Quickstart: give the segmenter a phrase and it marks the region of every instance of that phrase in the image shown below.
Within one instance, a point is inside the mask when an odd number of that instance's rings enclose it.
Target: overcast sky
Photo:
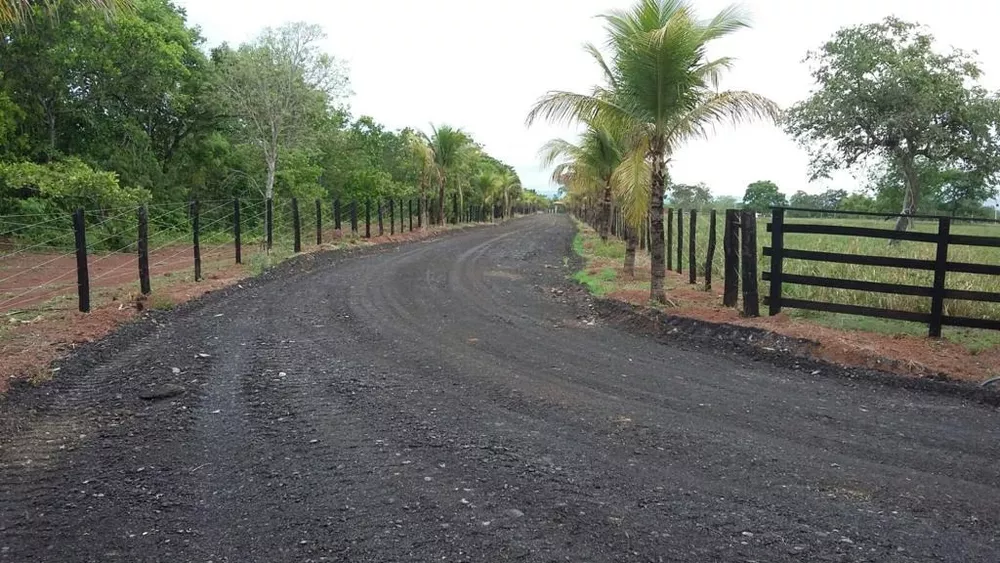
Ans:
[[[625,0],[282,0],[179,0],[194,25],[200,26],[211,46],[225,41],[236,44],[253,38],[261,28],[289,21],[305,21],[322,25],[328,34],[326,50],[348,63],[353,93],[349,103],[355,116],[368,114],[393,129],[408,126],[427,130],[430,123],[447,123],[464,128],[492,154],[516,167],[525,186],[549,193],[556,191],[537,161],[537,149],[550,137],[572,137],[574,131],[541,123],[526,129],[523,119],[535,100],[550,89],[585,92],[601,78],[590,58],[580,49],[585,40],[601,44],[605,36],[596,15],[632,4]],[[786,107],[807,96],[812,86],[807,66],[801,62],[808,50],[817,48],[840,27],[876,21],[890,14],[927,25],[941,44],[978,51],[988,89],[997,89],[1000,82],[1000,49],[995,22],[1000,10],[981,0],[747,0],[741,3],[753,15],[754,27],[716,44],[711,55],[730,55],[738,59],[722,88],[756,90]],[[771,179],[788,195],[801,188],[812,193],[830,187],[856,189],[860,182],[846,174],[831,182],[808,183],[806,154],[775,126],[762,124],[720,129],[710,140],[689,145],[674,156],[670,172],[677,183],[705,182],[715,193],[741,196],[747,184],[757,180]],[[699,0],[694,4],[705,18],[732,3],[721,0]]]

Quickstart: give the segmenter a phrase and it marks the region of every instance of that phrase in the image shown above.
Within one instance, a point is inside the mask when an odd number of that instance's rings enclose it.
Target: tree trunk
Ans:
[[[611,224],[612,196],[612,189],[610,183],[605,186],[604,190],[602,206],[602,219],[600,236],[602,241],[607,242],[610,236]]]
[[[273,199],[276,171],[276,159],[269,156],[267,158],[267,175],[265,191],[265,199]]]
[[[663,214],[663,204],[665,185],[665,174],[666,164],[662,151],[657,150],[653,152],[650,203],[650,254],[651,268],[650,299],[656,303],[666,303],[666,298],[664,285],[665,273],[665,252]]]
[[[898,219],[896,225],[895,230],[900,231],[905,231],[912,225],[912,220],[909,216],[915,214],[917,211],[919,201],[920,187],[919,177],[915,168],[914,157],[907,152],[898,156],[898,161],[903,172],[905,183],[902,214]],[[889,244],[897,244],[899,240],[891,240]]]
[[[624,231],[626,242],[626,250],[624,260],[624,271],[625,275],[633,279],[635,275],[635,267],[637,240],[638,239],[637,230],[626,225]]]

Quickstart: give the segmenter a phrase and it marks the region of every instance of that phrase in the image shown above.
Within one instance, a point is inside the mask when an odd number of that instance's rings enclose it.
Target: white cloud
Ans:
[[[329,35],[327,50],[349,63],[354,96],[350,103],[355,114],[369,114],[392,128],[411,127],[427,128],[429,123],[448,123],[465,128],[493,154],[516,167],[526,186],[553,192],[548,172],[538,168],[536,151],[549,137],[574,135],[571,129],[542,124],[526,129],[523,119],[534,101],[549,89],[585,91],[601,77],[581,47],[584,41],[604,41],[598,14],[631,5],[627,0],[423,0],[346,1],[180,0],[193,24],[201,26],[210,44],[237,43],[253,37],[262,27],[300,20],[322,25]],[[997,88],[1000,65],[1000,44],[993,40],[999,9],[979,0],[922,1],[918,0],[751,0],[743,4],[753,15],[755,27],[719,43],[715,50],[739,58],[723,87],[756,90],[785,107],[807,96],[812,84],[803,58],[808,50],[817,48],[840,27],[879,20],[889,14],[926,24],[942,43],[979,51],[988,87]],[[737,129],[721,128],[711,140],[691,144],[676,155],[670,171],[677,182],[705,182],[718,194],[740,195],[747,184],[760,179],[774,180],[785,192],[821,190],[826,184],[808,185],[806,155],[778,127],[754,124]],[[699,0],[695,6],[707,16],[730,4],[722,0]],[[835,178],[836,187],[854,188],[858,182],[846,174]]]

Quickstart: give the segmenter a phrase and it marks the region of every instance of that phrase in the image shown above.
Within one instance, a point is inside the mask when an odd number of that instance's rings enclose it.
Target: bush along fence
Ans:
[[[273,250],[284,254],[301,252],[314,239],[316,246],[345,237],[368,238],[406,233],[424,228],[425,217],[430,226],[494,221],[505,216],[500,206],[461,204],[455,196],[440,217],[435,199],[398,198],[378,200],[340,199],[307,203],[296,200],[220,200],[95,210],[79,209],[65,216],[49,214],[0,215],[0,310],[9,314],[20,310],[61,309],[73,302],[82,313],[91,311],[93,293],[102,298],[107,289],[137,282],[140,294],[151,295],[156,279],[190,273],[195,281],[244,261],[264,261]],[[535,211],[526,207],[513,210],[525,213]]]
[[[722,280],[722,305],[739,309],[744,317],[758,317],[763,303],[771,316],[788,309],[864,316],[928,324],[928,335],[939,338],[943,326],[1000,330],[1000,223],[989,219],[910,215],[911,229],[901,232],[885,225],[900,215],[789,208],[772,208],[765,235],[758,237],[758,220],[767,216],[747,210],[689,210],[665,208],[666,269],[687,276],[680,278],[691,284],[702,282],[706,291],[715,290],[713,283]],[[596,230],[601,230],[599,205],[568,210]],[[620,209],[612,209],[610,233],[624,240],[625,230]],[[638,248],[648,250],[648,225],[642,229]],[[716,251],[720,235],[722,239],[722,255]]]

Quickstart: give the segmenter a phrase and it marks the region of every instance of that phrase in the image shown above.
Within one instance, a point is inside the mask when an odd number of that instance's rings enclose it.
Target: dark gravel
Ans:
[[[50,384],[17,390],[0,404],[0,561],[102,562],[525,561],[760,561],[1000,561],[1000,411],[982,402],[799,369],[736,353],[721,341],[650,338],[595,316],[586,299],[566,283],[572,226],[564,216],[544,215],[381,251],[304,257],[258,280],[132,325],[74,355]]]

